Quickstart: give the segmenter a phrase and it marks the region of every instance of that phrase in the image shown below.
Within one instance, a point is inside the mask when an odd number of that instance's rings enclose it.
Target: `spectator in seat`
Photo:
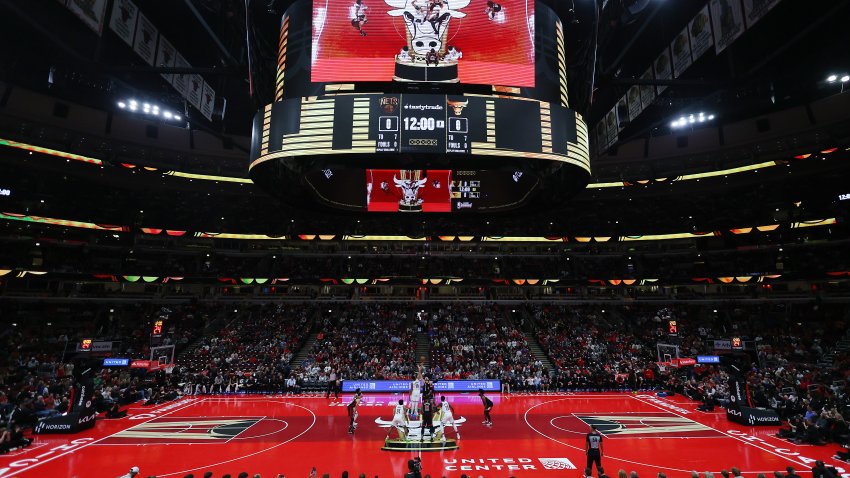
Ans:
[[[826,467],[822,461],[819,460],[815,462],[815,466],[811,469],[812,473],[812,478],[838,478],[838,474],[837,470],[833,467]]]

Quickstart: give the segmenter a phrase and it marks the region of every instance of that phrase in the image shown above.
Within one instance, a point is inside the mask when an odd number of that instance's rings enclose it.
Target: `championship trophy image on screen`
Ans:
[[[534,87],[534,0],[504,0],[500,3],[490,0],[313,0],[312,82],[398,81],[403,82],[467,83]]]

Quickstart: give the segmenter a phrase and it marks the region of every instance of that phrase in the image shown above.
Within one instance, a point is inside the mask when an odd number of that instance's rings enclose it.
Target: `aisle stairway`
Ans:
[[[309,357],[314,346],[318,341],[318,333],[311,333],[308,337],[304,344],[294,356],[290,364],[292,367],[301,366],[308,357]]]
[[[430,341],[427,332],[418,332],[416,335],[416,359],[418,364],[420,358],[424,356],[425,360],[425,368],[430,370],[431,364],[430,345]]]
[[[526,331],[522,331],[528,343],[529,349],[535,359],[540,360],[545,368],[551,372],[554,371],[554,367],[547,354],[543,350],[540,345],[535,334]]]
[[[833,367],[835,358],[841,355],[848,353],[850,350],[850,332],[848,332],[836,345],[832,350],[824,354],[818,362],[819,366],[824,369],[830,369]]]

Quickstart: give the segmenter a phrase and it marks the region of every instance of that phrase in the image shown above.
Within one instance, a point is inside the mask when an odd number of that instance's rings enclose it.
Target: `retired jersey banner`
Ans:
[[[688,34],[688,29],[686,26],[676,37],[671,44],[670,49],[672,56],[672,69],[673,77],[677,78],[681,76],[684,72],[692,63],[692,59],[689,35]]]
[[[743,0],[744,12],[744,16],[747,28],[752,28],[752,26],[762,18],[774,7],[778,4],[780,0]]]
[[[665,48],[659,56],[655,60],[653,65],[655,77],[658,80],[668,80],[672,79],[672,63],[669,49]],[[659,95],[668,88],[666,85],[657,85],[656,90]]]
[[[598,123],[596,127],[596,136],[597,148],[599,155],[607,151],[607,133],[604,119]]]
[[[718,55],[736,40],[745,30],[745,26],[742,7],[740,0],[712,0],[710,5],[711,7],[711,15],[715,44],[715,51]]]
[[[625,94],[618,102],[616,107],[617,109],[617,122],[620,130],[622,130],[630,121],[629,117],[628,100]]]
[[[175,65],[176,57],[176,48],[161,34],[158,45],[155,66],[160,67],[172,67]],[[172,83],[172,74],[161,73],[161,75],[167,82]]]
[[[691,21],[688,26],[689,36],[692,55],[692,61],[695,62],[705,53],[710,49],[713,44],[713,37],[708,5],[706,5]]]
[[[615,105],[608,113],[605,118],[607,137],[607,147],[609,147],[617,142],[618,139],[619,127],[617,123],[618,119]]]
[[[133,47],[135,52],[149,65],[153,66],[155,61],[158,32],[157,28],[150,22],[144,14],[138,13],[138,22]]]
[[[130,0],[115,0],[112,10],[109,26],[111,30],[129,46],[133,47],[134,41],[134,37],[138,14],[139,12],[137,6]]]
[[[79,18],[90,28],[95,31],[98,35],[102,35],[103,26],[106,14],[107,0],[69,0],[66,7],[75,14]]]
[[[640,95],[640,89],[636,84],[629,89],[627,93],[628,102],[629,122],[634,121],[635,119],[642,111]]]
[[[653,101],[655,97],[655,87],[652,85],[640,85],[640,99],[642,107],[641,112],[651,106]],[[651,65],[639,79],[646,80],[652,80],[654,79],[652,66]]]

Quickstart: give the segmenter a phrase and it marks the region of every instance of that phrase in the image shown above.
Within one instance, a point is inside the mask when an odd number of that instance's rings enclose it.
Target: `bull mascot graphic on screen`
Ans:
[[[402,50],[403,54],[396,57],[396,70],[395,79],[401,81],[423,81],[458,82],[457,61],[461,55],[453,48],[447,53],[447,40],[449,25],[452,18],[463,18],[468,14],[460,10],[469,5],[471,0],[384,0],[392,9],[387,12],[391,17],[400,17],[405,24],[407,44]],[[442,68],[442,71],[428,73],[428,66]]]
[[[393,175],[393,181],[396,187],[400,188],[402,192],[402,199],[399,200],[399,211],[406,212],[421,212],[424,200],[418,197],[420,188],[424,187],[427,182],[427,178],[421,178],[421,171],[410,171],[400,170],[401,180]]]

